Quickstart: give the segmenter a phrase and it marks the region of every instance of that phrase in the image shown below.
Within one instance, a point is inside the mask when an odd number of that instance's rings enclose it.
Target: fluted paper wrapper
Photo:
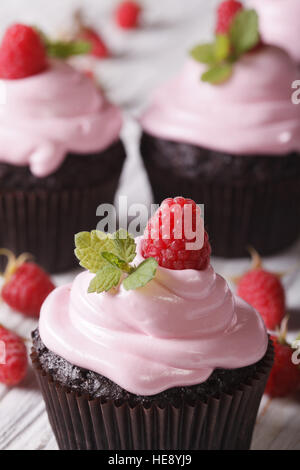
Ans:
[[[53,273],[66,271],[79,266],[73,252],[74,234],[81,231],[95,229],[99,219],[96,214],[97,207],[103,203],[113,204],[125,156],[124,148],[121,142],[118,142],[104,152],[100,153],[98,158],[93,157],[93,162],[91,166],[89,157],[79,159],[76,155],[69,157],[65,168],[59,172],[44,179],[34,180],[33,187],[22,189],[2,188],[0,179],[0,246],[10,249],[17,255],[26,252],[32,254],[36,262],[49,272]],[[69,171],[73,161],[76,166],[76,174],[73,179]],[[57,189],[56,186],[68,184],[68,188]],[[0,258],[0,268],[4,268],[4,258]],[[53,181],[54,187],[50,187]],[[80,185],[77,184],[80,179]]]
[[[149,408],[139,404],[131,406],[129,402],[120,402],[98,398],[93,399],[69,390],[54,382],[50,374],[44,372],[39,362],[38,355],[34,351],[31,356],[35,372],[44,398],[49,419],[60,450],[202,450],[217,449],[245,450],[250,448],[253,430],[260,402],[273,361],[273,348],[270,341],[267,353],[259,365],[255,376],[228,394],[221,393],[219,397],[208,397],[191,404],[183,400],[178,408],[170,404],[162,407],[154,402]]]
[[[17,254],[28,252],[33,254],[35,261],[48,271],[52,273],[65,271],[77,267],[78,263],[73,253],[74,235],[79,231],[95,229],[97,223],[96,210],[99,204],[106,202],[113,203],[114,196],[117,186],[114,182],[113,188],[94,187],[81,190],[66,190],[52,193],[48,191],[17,192],[0,194],[0,204],[3,209],[0,219],[3,232],[1,236],[1,246],[8,248]]]

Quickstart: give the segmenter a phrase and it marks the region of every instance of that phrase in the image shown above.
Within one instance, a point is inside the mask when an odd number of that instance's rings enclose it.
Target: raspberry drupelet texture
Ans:
[[[16,385],[26,376],[28,362],[27,357],[27,353],[25,345],[23,340],[17,335],[13,332],[7,329],[0,325],[0,341],[4,343],[5,353],[5,363],[3,364],[0,363],[0,383],[10,386]]]
[[[8,282],[4,284],[1,294],[4,301],[12,308],[26,315],[37,317],[39,316],[41,306],[45,299],[55,286],[51,281],[47,273],[40,268],[37,264],[30,262],[26,262],[19,266]]]
[[[273,330],[280,324],[285,314],[285,295],[283,287],[279,278],[276,274],[260,269],[253,269],[244,274],[238,283],[237,294],[256,309],[262,317],[268,329]]]
[[[204,242],[202,248],[198,249],[187,249],[187,244],[195,242],[196,236],[194,238],[186,237],[184,228],[189,224],[185,221],[185,217],[192,215],[190,227],[195,234],[199,225],[196,218],[200,218],[200,210],[193,200],[180,197],[173,198],[169,198],[163,201],[160,207],[154,215],[149,221],[145,231],[141,246],[142,254],[145,258],[154,257],[160,266],[170,269],[178,270],[189,269],[204,270],[209,266],[210,260],[211,249],[207,233],[204,231]],[[187,211],[188,205],[192,211]],[[182,235],[178,239],[178,234]]]
[[[0,50],[0,77],[3,79],[16,79],[28,77],[41,72],[47,68],[47,56],[45,48],[39,35],[34,28],[20,24],[16,24],[8,28],[3,38]]]
[[[229,31],[232,21],[235,16],[243,7],[242,3],[238,1],[234,0],[226,0],[219,5],[217,12],[217,20],[216,33],[221,34],[225,34]]]

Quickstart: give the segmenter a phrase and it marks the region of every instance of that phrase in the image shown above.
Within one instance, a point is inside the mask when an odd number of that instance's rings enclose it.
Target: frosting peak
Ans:
[[[192,59],[188,60],[179,76],[162,86],[154,95],[152,102],[140,120],[145,132],[159,137],[176,141],[183,141],[188,143],[235,154],[262,154],[281,155],[300,150],[300,107],[292,103],[292,83],[297,77],[297,66],[285,52],[275,47],[263,47],[259,51],[247,53],[235,64],[232,77],[220,86],[202,82],[200,78],[205,66]]]
[[[90,153],[103,150],[118,138],[121,127],[121,115],[119,109],[108,103],[100,89],[96,87],[92,80],[66,63],[60,60],[52,60],[48,69],[41,73],[23,79],[13,80],[0,80],[2,102],[0,108],[0,161],[16,165],[29,165],[33,174],[38,177],[44,177],[55,171],[62,163],[68,151],[76,153]]]
[[[121,287],[117,293],[88,294],[87,289],[93,274],[84,272],[77,276],[72,285],[60,287],[49,296],[42,308],[39,327],[42,340],[49,349],[74,364],[102,374],[132,393],[144,395],[153,395],[171,387],[196,384],[205,381],[216,367],[237,368],[255,363],[264,355],[267,347],[267,336],[263,322],[259,314],[243,301],[233,296],[224,279],[209,266],[205,271],[188,270],[176,271],[158,267],[156,278],[144,287],[136,290],[128,291]],[[139,253],[137,262],[142,258]]]

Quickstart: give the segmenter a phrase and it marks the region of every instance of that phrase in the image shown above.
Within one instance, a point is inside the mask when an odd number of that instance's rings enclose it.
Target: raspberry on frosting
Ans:
[[[187,248],[187,244],[195,243],[196,237],[201,235],[197,231],[197,218],[200,218],[199,208],[193,200],[181,197],[169,198],[163,201],[160,207],[148,223],[141,246],[142,254],[145,258],[154,257],[160,266],[167,268],[176,270],[189,269],[204,270],[209,266],[211,250],[207,233],[204,233],[204,243],[200,249],[191,249]],[[185,227],[187,227],[187,222],[186,218],[189,214],[186,210],[189,205],[191,209],[191,230],[196,234],[194,238],[189,238],[185,232]],[[201,224],[199,224],[199,229],[202,229]]]
[[[47,56],[45,47],[38,33],[32,27],[20,24],[15,24],[7,29],[2,42],[0,50],[0,78],[7,79],[15,79],[24,78],[41,72],[47,68]]]
[[[228,32],[234,17],[243,7],[242,3],[238,1],[234,0],[226,0],[221,3],[218,8],[217,13],[217,21],[216,32],[219,34],[223,34]]]

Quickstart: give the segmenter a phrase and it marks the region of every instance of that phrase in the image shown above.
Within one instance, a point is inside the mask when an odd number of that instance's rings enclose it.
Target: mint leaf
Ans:
[[[96,273],[107,261],[102,257],[101,252],[106,251],[115,253],[115,245],[113,241],[110,236],[102,232],[95,230],[91,232],[81,232],[75,235],[75,247],[76,245],[75,254],[79,260],[81,266],[87,269],[92,273]]]
[[[202,81],[207,82],[214,84],[220,84],[224,82],[231,76],[232,72],[232,65],[227,63],[226,63],[218,65],[212,66],[209,70],[202,74],[202,78],[201,76]]]
[[[216,63],[215,49],[215,45],[207,43],[208,44],[205,44],[199,45],[195,47],[190,51],[190,55],[198,62],[211,65]]]
[[[125,272],[131,272],[131,266],[123,260],[116,255],[112,253],[108,252],[102,252],[101,254],[103,258],[107,261],[112,265],[120,269]]]
[[[231,47],[230,40],[229,36],[225,34],[218,34],[216,37],[215,46],[214,44],[215,52],[216,62],[221,62],[225,60],[229,57],[231,51]]]
[[[67,42],[61,41],[51,41],[47,39],[45,43],[47,54],[51,57],[55,57],[65,59],[71,56],[84,54],[88,54],[91,50],[91,44],[86,41],[71,41]]]
[[[250,50],[258,44],[259,40],[259,25],[258,16],[255,10],[242,10],[236,14],[230,29],[230,38],[233,45],[235,51],[238,56]]]
[[[134,272],[124,279],[123,285],[126,290],[131,290],[139,288],[144,286],[155,277],[158,264],[154,258],[148,258],[139,265]]]
[[[106,264],[97,272],[95,277],[91,281],[88,289],[88,293],[100,293],[105,291],[109,291],[111,288],[115,287],[119,284],[121,276],[121,270],[115,267],[110,264]]]
[[[125,230],[121,229],[111,235],[100,231],[94,230],[90,232],[81,232],[75,235],[75,254],[80,261],[80,265],[96,275],[90,283],[88,290],[89,293],[95,292],[99,293],[107,291],[116,286],[120,283],[122,272],[130,275],[123,281],[125,289],[129,290],[141,287],[148,283],[155,275],[157,267],[157,263],[154,258],[150,258],[144,261],[137,267],[129,264],[136,256],[136,244],[134,238]]]
[[[91,51],[92,46],[90,42],[81,40],[61,41],[53,41],[42,31],[38,28],[34,26],[35,31],[38,33],[45,47],[47,54],[51,57],[55,57],[65,59],[69,57],[74,55],[87,54]]]
[[[136,254],[136,244],[134,239],[126,230],[121,228],[114,234],[113,238],[116,248],[119,257],[128,263],[130,263],[135,258]]]

